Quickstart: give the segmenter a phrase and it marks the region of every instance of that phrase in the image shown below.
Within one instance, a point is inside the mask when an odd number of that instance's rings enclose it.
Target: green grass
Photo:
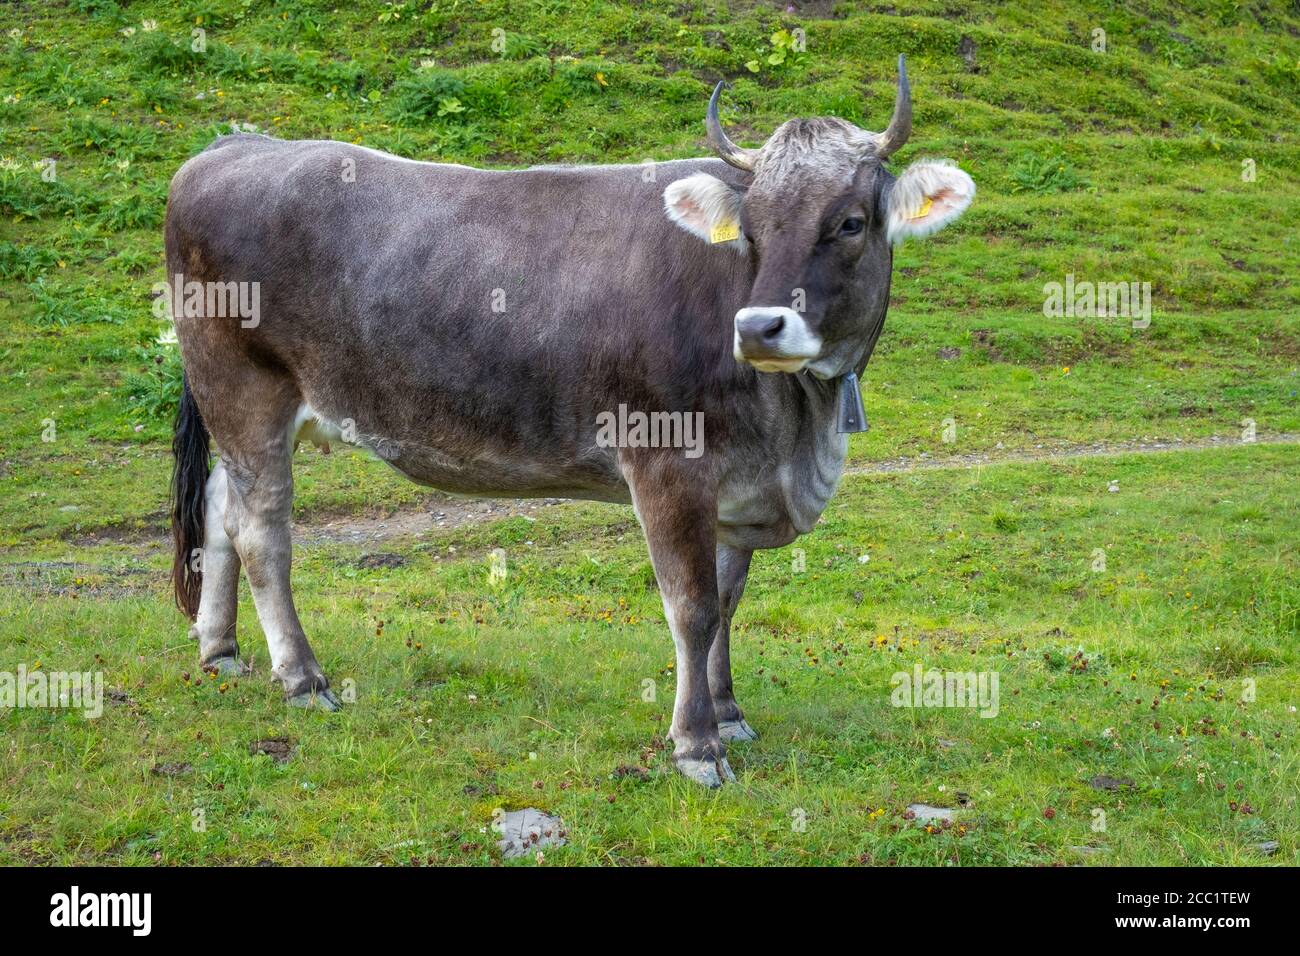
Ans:
[[[362,570],[352,547],[300,548],[296,573],[298,600],[323,667],[357,699],[336,716],[289,710],[266,679],[266,655],[248,598],[241,603],[241,646],[257,660],[255,675],[221,686],[199,674],[179,616],[167,610],[163,554],[152,543],[108,545],[78,552],[79,567],[9,566],[0,627],[0,668],[103,669],[107,685],[128,695],[95,721],[64,711],[14,710],[0,718],[7,743],[0,800],[0,861],[140,863],[490,861],[492,810],[537,805],[563,816],[573,843],[546,856],[564,863],[985,863],[1251,864],[1266,859],[1254,845],[1277,838],[1276,862],[1296,862],[1300,598],[1294,573],[1300,521],[1293,499],[1300,463],[1293,449],[1260,447],[852,478],[805,549],[802,573],[789,549],[759,555],[733,641],[738,696],[762,739],[730,750],[739,785],[707,793],[672,773],[663,739],[672,697],[671,652],[640,535],[625,509],[582,504],[382,547],[407,559],[401,568]],[[892,674],[923,667],[999,674],[1000,711],[988,720],[969,710],[890,707]],[[954,829],[932,833],[904,816],[911,801],[957,807],[958,793],[970,798]],[[248,753],[254,740],[288,736],[299,750],[284,767]],[[490,550],[506,549],[508,577],[497,589],[486,586]],[[1086,782],[1099,774],[1133,781],[1129,790],[1097,791]],[[180,777],[150,773],[168,762],[190,766]],[[207,832],[191,831],[193,809],[206,813]],[[1094,809],[1106,812],[1106,831],[1093,832]],[[1106,571],[1092,571],[1096,548],[1106,551]],[[656,683],[656,701],[643,701],[644,681]]]
[[[60,711],[0,712],[0,861],[258,862],[488,861],[492,808],[537,805],[562,813],[574,842],[549,858],[574,862],[1226,863],[1263,861],[1253,844],[1281,840],[1274,862],[1296,863],[1296,721],[1295,446],[1276,446],[848,478],[821,526],[804,541],[808,572],[794,575],[789,550],[760,556],[739,620],[736,680],[762,741],[732,750],[742,786],[708,795],[664,772],[670,648],[639,532],[629,511],[581,504],[382,546],[409,559],[400,569],[360,570],[355,548],[317,543],[299,550],[294,573],[307,628],[331,676],[356,680],[359,701],[335,718],[285,711],[265,681],[265,650],[250,607],[242,608],[241,640],[263,670],[224,692],[180,683],[195,657],[162,586],[167,449],[179,364],[150,303],[163,269],[160,229],[168,178],[218,132],[249,123],[279,136],[341,138],[419,158],[497,166],[660,159],[704,154],[702,112],[713,82],[729,79],[723,116],[737,141],[752,146],[787,117],[832,113],[878,130],[890,115],[896,53],[907,53],[916,109],[915,133],[894,168],[925,155],[951,156],[974,176],[980,193],[966,217],[940,235],[897,251],[890,321],[863,382],[872,431],[852,439],[852,462],[1044,450],[1087,443],[1239,436],[1250,420],[1261,437],[1299,433],[1300,12],[1293,3],[1163,2],[837,3],[827,19],[762,3],[248,0],[58,0],[0,4],[0,669],[98,667],[131,699],[94,723]],[[298,469],[297,517],[381,513],[424,503],[429,494],[356,455],[302,455]],[[889,676],[916,663],[1001,673],[1001,715],[888,707]],[[1153,322],[1044,317],[1044,285],[1078,280],[1151,282]],[[901,815],[910,801],[951,804],[957,791],[970,795],[966,833],[927,833]],[[300,750],[283,768],[247,754],[252,740],[292,736]],[[485,587],[486,553],[505,547],[513,572],[502,590]],[[1128,791],[1098,792],[1082,782],[1100,772],[1135,781]],[[178,778],[148,773],[168,760],[192,765]],[[1108,832],[1089,830],[1094,807],[1107,810]],[[640,701],[644,679],[658,682],[658,704]],[[194,807],[207,811],[207,833],[189,829]],[[1107,572],[1089,571],[1095,548],[1106,551]],[[1240,702],[1245,677],[1256,681],[1256,702]]]

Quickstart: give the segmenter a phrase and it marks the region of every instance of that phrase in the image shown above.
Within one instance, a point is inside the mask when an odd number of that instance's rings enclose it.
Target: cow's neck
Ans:
[[[781,488],[790,520],[801,534],[813,527],[838,485],[847,452],[847,436],[838,431],[838,381],[822,380],[806,373],[771,377],[787,390],[787,399],[797,411],[798,430],[793,446],[779,469]]]
[[[802,372],[791,375],[781,376],[783,380],[792,385],[793,397],[810,418],[816,421],[819,425],[829,423],[833,427],[837,412],[838,379],[821,379],[806,372]],[[816,431],[821,432],[820,426]]]

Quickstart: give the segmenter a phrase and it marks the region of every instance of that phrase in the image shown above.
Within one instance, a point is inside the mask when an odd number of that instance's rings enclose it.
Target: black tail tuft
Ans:
[[[194,621],[198,611],[201,586],[201,564],[195,552],[203,546],[205,518],[205,490],[210,471],[209,435],[185,378],[174,429],[173,444],[174,467],[171,486],[172,531],[174,546],[172,581],[178,607]]]

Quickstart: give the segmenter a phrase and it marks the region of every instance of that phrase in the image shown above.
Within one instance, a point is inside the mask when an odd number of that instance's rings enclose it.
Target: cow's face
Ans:
[[[873,134],[837,118],[793,120],[783,124],[760,150],[743,150],[727,141],[717,120],[717,89],[709,109],[710,139],[725,161],[752,172],[752,181],[743,191],[703,172],[673,183],[664,191],[668,217],[706,242],[725,243],[752,260],[755,278],[749,300],[734,316],[735,358],[768,373],[807,371],[823,379],[855,370],[887,311],[893,245],[908,237],[929,235],[960,215],[974,198],[975,185],[969,176],[948,162],[918,161],[896,178],[882,165],[885,157],[904,142],[910,128],[910,99],[902,59],[895,117],[886,133]]]

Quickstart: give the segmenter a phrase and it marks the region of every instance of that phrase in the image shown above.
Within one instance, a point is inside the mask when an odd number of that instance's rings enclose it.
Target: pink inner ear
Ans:
[[[683,194],[673,204],[673,208],[684,222],[697,228],[703,228],[703,222],[704,218],[702,209],[689,194]]]
[[[957,193],[951,187],[944,187],[931,197],[933,204],[933,214],[944,214],[957,206]]]

